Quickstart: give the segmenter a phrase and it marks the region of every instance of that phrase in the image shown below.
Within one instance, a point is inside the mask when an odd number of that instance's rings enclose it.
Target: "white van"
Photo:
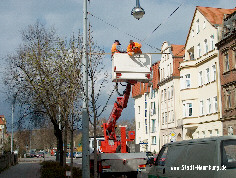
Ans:
[[[236,178],[236,136],[223,136],[219,137],[214,137],[199,139],[189,140],[177,142],[170,143],[163,146],[158,155],[156,161],[154,165],[149,171],[148,178],[166,177],[193,178],[197,177],[200,178]]]

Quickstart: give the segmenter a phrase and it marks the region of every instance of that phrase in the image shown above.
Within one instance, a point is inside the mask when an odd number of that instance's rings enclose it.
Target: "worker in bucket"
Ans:
[[[133,40],[130,40],[129,44],[127,48],[127,51],[128,55],[132,56],[137,53],[142,53],[141,48],[141,44],[136,42],[133,42]]]
[[[112,54],[111,57],[115,54],[113,53],[121,53],[121,46],[119,45],[121,45],[119,41],[120,40],[115,40],[112,46],[111,51]]]

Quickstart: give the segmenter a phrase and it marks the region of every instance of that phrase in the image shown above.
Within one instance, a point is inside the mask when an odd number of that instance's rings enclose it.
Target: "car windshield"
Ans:
[[[222,141],[222,145],[221,154],[222,166],[226,166],[227,169],[234,168],[236,168],[236,140],[225,140],[227,141]]]

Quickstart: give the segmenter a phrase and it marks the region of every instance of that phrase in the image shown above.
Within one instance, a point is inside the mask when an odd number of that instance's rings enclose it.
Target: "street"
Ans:
[[[0,178],[40,178],[40,162],[44,161],[44,158],[19,158],[19,162],[17,165],[13,166],[8,169],[4,171],[0,174]],[[78,167],[82,168],[82,158],[75,158],[73,159],[74,167]],[[46,155],[45,158],[46,161],[53,160],[57,159],[56,158],[55,156]],[[67,158],[66,161],[67,164],[71,163],[70,162],[70,158]]]

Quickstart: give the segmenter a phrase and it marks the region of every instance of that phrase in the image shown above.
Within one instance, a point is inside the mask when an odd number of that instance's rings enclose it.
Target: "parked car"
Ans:
[[[74,154],[74,158],[82,158],[82,152],[74,152],[73,156]]]
[[[38,152],[36,155],[37,158],[42,158],[40,157],[44,158],[44,152]]]
[[[222,136],[218,137],[212,137],[199,139],[187,140],[165,144],[160,151],[154,164],[151,168],[148,174],[148,178],[167,177],[179,177],[184,178],[195,177],[208,178],[212,177],[216,178],[227,177],[236,177],[236,136]]]
[[[30,154],[31,159],[32,158],[37,156],[36,155],[35,151],[31,151]]]

